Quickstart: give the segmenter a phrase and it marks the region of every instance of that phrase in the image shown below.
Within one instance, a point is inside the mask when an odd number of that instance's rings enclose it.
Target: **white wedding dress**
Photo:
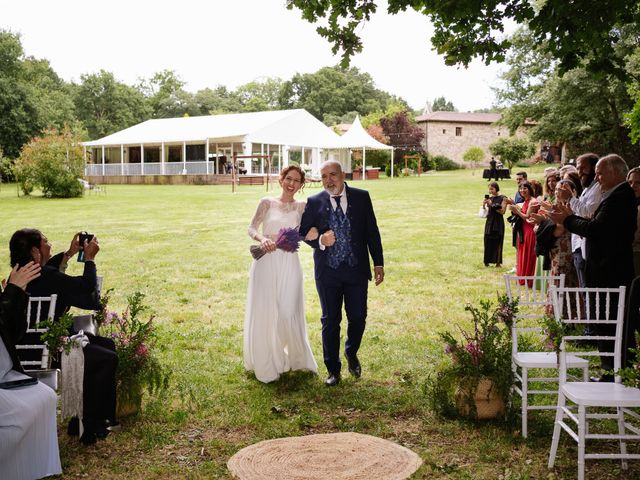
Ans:
[[[56,419],[57,395],[51,388],[42,383],[8,390],[0,389],[0,480],[30,480],[62,473],[59,455]],[[0,338],[0,381],[8,381],[26,378],[26,376],[12,369],[12,361],[3,341]]]
[[[244,365],[247,370],[254,372],[257,379],[266,383],[278,379],[281,373],[291,370],[307,370],[317,373],[317,364],[313,356],[307,336],[303,289],[303,274],[297,253],[286,252],[278,249],[274,252],[265,254],[262,258],[253,261],[250,271],[244,329]],[[262,235],[275,240],[280,229],[288,227],[295,228],[299,226],[305,203],[299,202],[284,203],[275,198],[262,198],[249,228],[249,235],[255,239],[261,225]]]

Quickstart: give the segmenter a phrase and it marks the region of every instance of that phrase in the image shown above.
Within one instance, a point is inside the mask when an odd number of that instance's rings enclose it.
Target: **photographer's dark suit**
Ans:
[[[117,365],[117,356],[115,352],[115,343],[110,339],[91,335],[87,335],[90,343],[83,348],[85,363],[83,390],[83,396],[85,427],[88,431],[94,426],[90,422],[99,422],[106,419],[115,420],[115,400],[116,396],[115,377]],[[58,295],[55,312],[56,320],[72,306],[89,310],[97,310],[101,309],[99,294],[97,287],[96,267],[94,261],[85,261],[83,275],[74,277],[61,272],[59,268],[64,255],[61,253],[51,258],[42,269],[40,277],[35,279],[28,284],[26,290],[31,296],[49,296],[53,294]],[[23,343],[28,343],[25,336]],[[36,343],[42,343],[38,338]]]
[[[349,356],[355,356],[359,349],[366,322],[368,281],[372,278],[369,253],[375,266],[384,266],[382,244],[371,200],[368,191],[349,187],[345,183],[345,191],[348,206],[344,216],[347,220],[348,228],[343,234],[349,239],[350,255],[337,265],[331,266],[331,249],[336,246],[320,249],[318,240],[307,242],[314,248],[315,278],[322,310],[322,331],[324,363],[330,373],[339,374],[341,369],[340,353],[340,324],[342,316],[342,305],[344,300],[348,323],[345,353]],[[323,191],[309,198],[301,221],[300,232],[303,236],[314,226],[322,233],[330,229],[332,218],[336,213],[332,206],[329,192]],[[337,241],[339,233],[334,230]]]

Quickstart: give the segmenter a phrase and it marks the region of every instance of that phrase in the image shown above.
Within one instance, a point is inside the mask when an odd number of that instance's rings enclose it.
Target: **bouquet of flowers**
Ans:
[[[299,233],[297,229],[291,228],[283,228],[279,230],[278,235],[275,241],[276,247],[277,248],[287,252],[294,252],[298,251],[300,241],[304,239]],[[267,252],[259,245],[254,245],[250,247],[250,253],[252,254],[253,258],[257,260],[263,257]]]

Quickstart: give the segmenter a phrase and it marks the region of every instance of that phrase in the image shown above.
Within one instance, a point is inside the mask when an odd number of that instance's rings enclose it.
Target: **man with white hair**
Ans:
[[[316,227],[321,234],[317,240],[307,242],[314,248],[314,268],[316,284],[322,310],[322,334],[324,363],[328,371],[327,386],[335,386],[341,381],[340,340],[340,326],[344,304],[348,324],[345,351],[349,372],[357,379],[361,374],[361,365],[357,356],[366,324],[368,283],[373,278],[377,287],[384,280],[384,264],[382,243],[370,196],[367,191],[351,187],[345,183],[345,174],[337,161],[325,161],[320,169],[324,190],[308,198],[299,231],[301,235],[306,235],[311,227]],[[370,256],[374,266],[373,277],[370,264]]]
[[[632,245],[636,228],[636,220],[637,210],[634,192],[626,181],[628,166],[619,155],[611,154],[599,159],[595,168],[596,178],[602,191],[602,201],[590,219],[580,217],[574,214],[569,206],[557,206],[554,211],[548,212],[548,216],[557,224],[563,224],[569,231],[585,238],[586,250],[585,281],[587,287],[604,287],[615,288],[622,286],[629,287],[634,277]],[[601,357],[603,370],[611,370],[613,366],[611,357]]]

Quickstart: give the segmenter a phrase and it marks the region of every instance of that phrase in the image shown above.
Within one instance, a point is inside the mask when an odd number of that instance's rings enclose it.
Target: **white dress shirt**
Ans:
[[[601,203],[603,194],[599,183],[595,179],[582,193],[579,198],[571,198],[569,204],[574,214],[587,219],[591,218]],[[572,233],[571,237],[572,247],[572,252],[575,252],[579,248],[581,248],[582,257],[586,259],[586,242],[584,238],[576,234]]]

